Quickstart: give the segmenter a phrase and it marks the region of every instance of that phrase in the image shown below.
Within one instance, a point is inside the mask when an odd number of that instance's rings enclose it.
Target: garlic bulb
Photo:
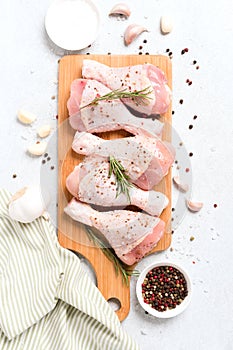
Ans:
[[[32,186],[30,187],[25,187],[19,191],[11,198],[8,209],[10,218],[17,221],[24,223],[29,223],[33,221],[44,213],[46,205],[42,197],[40,187],[36,186]]]

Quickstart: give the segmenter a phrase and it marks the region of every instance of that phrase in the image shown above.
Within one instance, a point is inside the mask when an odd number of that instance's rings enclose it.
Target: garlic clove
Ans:
[[[9,203],[8,209],[10,218],[17,221],[24,223],[29,223],[33,221],[44,213],[46,205],[41,195],[41,191],[39,187],[35,186],[26,187],[17,192],[11,199]]]
[[[172,20],[171,16],[162,16],[160,20],[160,25],[161,31],[163,34],[167,34],[171,32],[173,28],[173,18]]]
[[[189,210],[193,212],[197,212],[201,210],[203,206],[203,203],[201,202],[195,202],[187,200],[186,203],[187,206]]]
[[[124,36],[124,41],[126,46],[127,46],[133,42],[142,32],[147,31],[149,31],[146,28],[140,25],[136,24],[130,24],[126,29]]]
[[[189,189],[189,188],[188,184],[184,184],[180,182],[180,178],[178,176],[174,176],[173,179],[173,181],[178,190],[179,190],[183,192],[187,192]]]
[[[34,144],[30,145],[27,150],[29,154],[37,156],[41,156],[45,151],[47,147],[47,142],[41,142],[39,141]]]
[[[19,110],[18,113],[18,119],[21,123],[25,124],[29,124],[33,123],[36,119],[36,116],[32,113],[28,111],[24,110]]]
[[[38,135],[42,138],[44,138],[48,136],[49,136],[49,135],[51,131],[51,126],[48,124],[41,126],[37,131]]]
[[[109,14],[109,16],[114,15],[120,15],[124,16],[128,18],[129,17],[131,13],[130,9],[127,4],[121,3],[117,4],[111,9],[111,10]]]

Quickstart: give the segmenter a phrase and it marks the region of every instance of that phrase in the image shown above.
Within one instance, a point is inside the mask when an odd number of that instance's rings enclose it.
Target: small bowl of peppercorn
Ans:
[[[170,318],[176,316],[184,311],[189,304],[191,299],[192,285],[189,275],[185,270],[176,264],[166,261],[154,263],[143,270],[140,275],[137,282],[136,291],[139,302],[146,312],[156,317],[163,318]]]

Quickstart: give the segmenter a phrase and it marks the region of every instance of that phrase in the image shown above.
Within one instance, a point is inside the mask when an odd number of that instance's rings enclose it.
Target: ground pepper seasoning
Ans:
[[[159,266],[154,268],[148,272],[142,284],[142,295],[145,303],[154,309],[160,312],[163,312],[170,309],[173,309],[183,301],[188,294],[187,283],[185,278],[183,274],[177,269],[171,266],[167,265],[168,266]]]

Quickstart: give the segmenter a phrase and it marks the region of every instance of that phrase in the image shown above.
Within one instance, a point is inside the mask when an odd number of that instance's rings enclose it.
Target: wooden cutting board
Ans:
[[[66,56],[61,59],[59,65],[59,90],[58,121],[59,125],[58,132],[58,148],[59,170],[58,197],[58,235],[60,244],[66,248],[77,252],[84,256],[91,264],[96,274],[97,280],[97,286],[107,301],[112,298],[118,299],[121,305],[120,309],[116,311],[120,320],[125,319],[129,312],[130,306],[130,288],[123,284],[121,276],[116,274],[112,263],[98,248],[91,246],[84,229],[83,225],[75,222],[62,212],[71,198],[65,187],[65,181],[67,177],[73,169],[84,157],[76,154],[71,148],[74,132],[68,122],[68,112],[66,104],[70,93],[70,86],[73,80],[81,77],[81,71],[83,59],[87,58],[96,60],[109,66],[116,67],[147,63],[151,63],[157,66],[163,70],[168,80],[168,84],[171,88],[172,82],[172,73],[171,62],[169,58],[164,56],[140,55],[118,55],[114,56],[110,55],[74,55],[72,56]],[[164,179],[155,189],[159,190],[167,195],[170,200],[170,203],[163,213],[161,217],[166,223],[166,231],[164,236],[159,243],[150,254],[164,250],[170,246],[171,241],[171,170]],[[171,105],[169,111],[160,119],[167,122],[164,129],[163,136],[163,140],[171,141]],[[125,131],[119,131],[100,135],[104,138],[111,139],[121,137],[128,135]]]

